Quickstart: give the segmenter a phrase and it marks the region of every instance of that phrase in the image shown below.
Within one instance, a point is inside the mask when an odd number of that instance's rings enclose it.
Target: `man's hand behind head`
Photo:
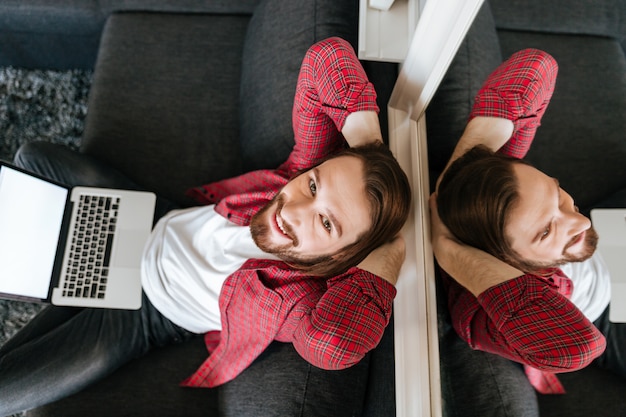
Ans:
[[[438,215],[436,200],[436,194],[432,194],[429,201],[430,207],[431,229],[431,238],[434,255],[440,267],[458,282],[476,296],[491,287],[523,275],[523,272],[483,251],[464,244],[457,239],[442,222]]]
[[[357,267],[372,273],[384,279],[394,285],[396,284],[400,270],[405,258],[406,250],[404,238],[398,233],[391,241],[380,246],[371,252]]]

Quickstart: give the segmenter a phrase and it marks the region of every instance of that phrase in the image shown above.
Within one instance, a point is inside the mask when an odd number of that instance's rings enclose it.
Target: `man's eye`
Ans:
[[[332,228],[331,224],[328,218],[324,217],[322,217],[322,224],[327,231],[329,232],[333,229]]]
[[[309,187],[312,194],[313,195],[315,195],[317,190],[315,182],[313,179],[310,179],[309,183]]]

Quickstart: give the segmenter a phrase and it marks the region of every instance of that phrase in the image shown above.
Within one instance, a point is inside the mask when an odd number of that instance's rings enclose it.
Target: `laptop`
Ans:
[[[626,208],[622,209],[592,209],[591,216],[592,223],[599,236],[598,250],[604,260],[610,275],[611,287],[611,300],[609,318],[612,322],[621,323],[626,322]]]
[[[147,192],[85,187],[68,187],[0,161],[0,298],[67,306],[122,309],[140,309],[142,297],[140,267],[144,247],[151,232],[156,200],[155,194]]]

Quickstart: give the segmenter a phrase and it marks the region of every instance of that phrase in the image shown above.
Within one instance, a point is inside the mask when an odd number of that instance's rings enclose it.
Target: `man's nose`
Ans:
[[[592,225],[589,219],[577,211],[573,211],[568,213],[566,218],[567,220],[567,228],[569,236],[572,237],[577,235],[588,229]]]
[[[306,199],[297,199],[286,202],[281,211],[281,215],[291,226],[296,227],[301,225],[306,217],[312,210],[312,204]]]

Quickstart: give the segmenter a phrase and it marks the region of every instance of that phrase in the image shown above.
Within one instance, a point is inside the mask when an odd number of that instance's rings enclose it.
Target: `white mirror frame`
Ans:
[[[484,0],[396,0],[388,11],[361,10],[361,42],[369,31],[369,49],[378,60],[396,61],[394,57],[386,59],[384,55],[389,52],[396,56],[400,53],[384,43],[402,47],[405,34],[414,30],[412,39],[406,49],[400,72],[388,105],[390,148],[409,177],[414,195],[412,213],[403,231],[407,246],[407,257],[397,284],[398,293],[394,302],[395,359],[396,389],[396,417],[440,417],[442,413],[434,265],[430,236],[428,205],[429,189],[429,176],[427,155],[425,110],[441,81]],[[399,37],[395,45],[393,40],[381,39],[381,34],[386,34],[385,22],[406,22],[406,27],[390,29]],[[368,19],[362,14],[370,14],[369,20],[375,24],[372,30],[367,27]],[[368,59],[367,54],[359,47],[360,59]],[[419,13],[419,18],[415,27],[412,13]],[[380,13],[398,13],[394,18]]]

